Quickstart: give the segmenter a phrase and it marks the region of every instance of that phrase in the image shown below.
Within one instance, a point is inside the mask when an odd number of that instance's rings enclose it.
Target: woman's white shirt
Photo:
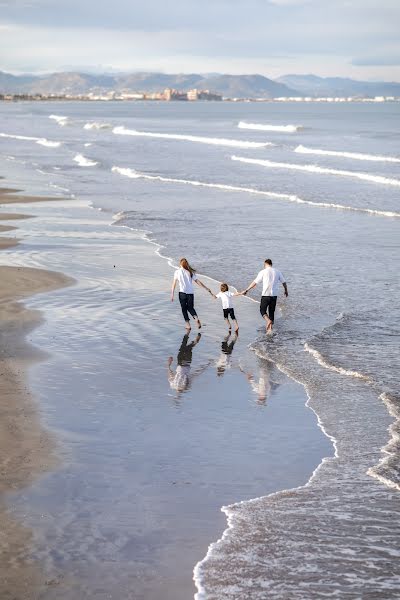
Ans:
[[[219,292],[216,296],[216,297],[221,299],[222,304],[222,308],[225,309],[232,308],[233,306],[232,298],[234,295],[234,293],[230,291],[225,291],[227,292]]]
[[[196,281],[197,277],[194,272],[191,278],[191,273],[182,267],[180,267],[175,271],[174,276],[174,280],[179,283],[179,291],[183,293],[190,294],[194,293],[193,285],[193,281]]]

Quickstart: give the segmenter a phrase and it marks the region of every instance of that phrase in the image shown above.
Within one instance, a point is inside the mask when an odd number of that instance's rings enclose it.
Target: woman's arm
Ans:
[[[178,280],[174,279],[173,282],[171,290],[171,302],[175,301],[174,300],[174,293],[177,281]]]
[[[206,290],[211,294],[213,295],[210,289],[206,285],[202,283],[202,281],[197,278],[195,279],[195,283],[202,287]]]

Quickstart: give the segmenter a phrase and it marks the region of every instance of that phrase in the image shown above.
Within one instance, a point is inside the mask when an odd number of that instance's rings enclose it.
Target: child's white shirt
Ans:
[[[232,298],[234,295],[234,293],[229,291],[225,291],[227,292],[219,292],[216,296],[216,297],[221,299],[223,309],[233,308],[233,303]]]

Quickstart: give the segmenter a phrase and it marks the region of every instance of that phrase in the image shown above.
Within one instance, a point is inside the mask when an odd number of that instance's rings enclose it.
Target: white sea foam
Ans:
[[[112,127],[113,126],[109,123],[103,122],[88,122],[82,127],[87,130],[96,129],[108,129]]]
[[[372,382],[370,377],[361,373],[357,371],[343,368],[339,366],[334,365],[328,362],[323,358],[322,354],[312,347],[306,342],[304,345],[304,350],[313,356],[320,366],[343,375],[352,377],[363,380],[367,382]]]
[[[313,173],[335,175],[355,178],[374,183],[396,186],[400,186],[400,180],[389,178],[383,176],[351,171],[327,168],[314,165],[307,165],[288,163],[284,163],[267,160],[246,158],[247,157],[231,156],[232,160],[244,163],[257,165],[269,168],[276,168],[301,171]]]
[[[269,124],[249,123],[241,121],[238,124],[238,128],[244,129],[255,130],[268,131],[275,132],[294,133],[304,128],[300,125],[290,125],[292,124],[284,125],[273,125]]]
[[[62,143],[58,141],[52,141],[48,140],[45,138],[40,138],[28,136],[19,135],[15,135],[3,133],[0,133],[0,137],[15,139],[19,140],[32,141],[40,145],[42,145],[48,147],[59,147]]]
[[[88,158],[81,154],[77,154],[73,159],[79,166],[84,167],[90,167],[95,166],[99,163],[95,161]]]
[[[302,145],[298,145],[294,150],[296,153],[305,154],[340,157],[358,160],[368,161],[383,162],[400,163],[400,158],[388,156],[359,153],[343,151],[335,151],[319,149],[309,148]]]
[[[391,437],[389,441],[382,450],[383,456],[378,464],[368,469],[367,473],[378,480],[385,485],[394,489],[400,490],[400,486],[399,482],[393,480],[388,477],[385,468],[394,455],[393,447],[399,444],[400,439],[398,427],[398,424],[400,420],[400,412],[397,401],[385,392],[380,395],[380,398],[385,405],[391,417],[395,418],[395,422],[390,425],[388,429]]]
[[[85,147],[89,147],[93,144],[89,142],[87,143],[85,143],[84,145]]]
[[[254,142],[242,140],[237,140],[189,135],[177,134],[172,134],[152,132],[140,131],[132,129],[128,129],[123,126],[114,127],[113,132],[114,134],[164,139],[186,141],[212,145],[233,147],[242,148],[261,148],[274,145],[270,142]]]
[[[67,116],[55,115],[53,114],[49,116],[49,119],[55,120],[60,126],[64,126],[66,125],[68,121],[68,117]]]
[[[337,209],[387,217],[400,217],[400,213],[396,212],[346,206],[347,205],[323,202],[317,202],[300,198],[298,196],[281,193],[270,192],[249,187],[235,186],[224,184],[203,182],[199,181],[165,177],[156,175],[148,175],[130,168],[113,166],[111,170],[121,175],[134,179],[141,179],[171,183],[182,184],[221,190],[239,192],[249,193],[273,199],[282,200],[299,204],[303,204],[321,208]]]

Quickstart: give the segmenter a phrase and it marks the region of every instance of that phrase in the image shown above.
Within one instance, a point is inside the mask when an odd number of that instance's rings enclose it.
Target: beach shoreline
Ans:
[[[2,598],[32,599],[36,590],[45,584],[45,579],[39,568],[23,558],[31,538],[30,530],[13,519],[4,503],[7,495],[29,485],[38,477],[57,465],[54,436],[42,425],[36,403],[27,386],[27,372],[33,363],[43,358],[43,353],[26,342],[28,334],[43,321],[41,312],[24,307],[23,300],[39,293],[48,292],[71,284],[72,280],[59,273],[38,269],[15,267],[2,264],[0,268],[0,335],[0,399],[1,424],[0,429],[0,495],[1,499],[0,508],[2,527],[0,538],[0,594]],[[0,191],[0,206],[17,202],[43,202],[45,198],[12,195],[18,191],[8,189],[4,192]],[[8,224],[0,227],[0,233],[18,230],[16,226],[9,223],[32,216],[16,213],[0,213],[0,220]],[[2,236],[0,240],[0,249],[15,247],[20,241],[16,238],[9,238]]]

